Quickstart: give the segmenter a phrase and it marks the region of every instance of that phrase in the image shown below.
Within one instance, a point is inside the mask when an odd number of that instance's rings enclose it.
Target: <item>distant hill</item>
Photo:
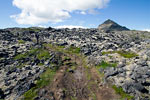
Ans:
[[[113,21],[109,19],[107,20],[102,24],[98,26],[98,29],[102,31],[102,32],[106,32],[119,31],[125,31],[129,30],[129,29],[125,27],[120,25]]]

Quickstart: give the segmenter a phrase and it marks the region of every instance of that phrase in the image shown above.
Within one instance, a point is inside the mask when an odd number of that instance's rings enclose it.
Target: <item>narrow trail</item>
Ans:
[[[47,86],[41,89],[40,90],[40,91],[44,90],[48,92],[44,95],[46,97],[44,98],[48,98],[51,100],[119,100],[120,96],[116,94],[114,90],[106,84],[102,84],[102,78],[96,68],[88,65],[86,62],[84,57],[75,54],[65,53],[61,56],[63,60],[63,66],[60,67],[55,76],[52,82]],[[41,94],[39,93],[39,95],[43,95]],[[67,56],[67,60],[66,58]]]

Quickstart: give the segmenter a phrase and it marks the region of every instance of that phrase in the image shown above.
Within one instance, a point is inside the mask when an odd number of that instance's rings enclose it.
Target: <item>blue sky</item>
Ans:
[[[36,12],[36,14],[32,11],[29,10],[33,8],[27,9],[28,13],[31,13],[35,14],[36,18],[42,18],[42,20],[36,20],[28,16],[26,17],[17,17],[21,12],[21,11],[27,7],[25,3],[29,4],[26,2],[19,2],[19,0],[14,0],[15,2],[13,7],[13,3],[12,5],[13,0],[1,0],[0,7],[0,14],[1,12],[0,19],[0,28],[15,27],[21,27],[40,26],[50,26],[54,27],[68,25],[76,26],[80,26],[94,28],[96,27],[103,22],[108,19],[111,19],[122,25],[127,27],[131,29],[143,30],[144,29],[150,29],[150,0],[109,0],[111,1],[106,0],[107,1],[106,4],[101,4],[103,3],[99,2],[99,6],[94,4],[96,3],[90,4],[90,0],[87,3],[88,6],[84,7],[86,3],[79,4],[81,3],[77,4],[82,6],[78,6],[75,8],[66,8],[62,7],[63,11],[65,8],[66,12],[61,12],[64,14],[60,16],[60,15],[52,11],[49,11],[49,9],[47,9],[48,13],[55,15],[54,17],[44,13],[47,11],[40,10],[42,11],[39,13]],[[44,7],[48,6],[43,4],[42,2],[43,6],[40,7]],[[53,8],[59,10],[55,7],[51,7],[53,11]],[[55,3],[58,8],[59,3],[56,4],[56,1]],[[15,15],[15,17],[9,17],[13,15]],[[31,18],[28,21],[27,17]],[[48,0],[46,0],[46,3],[48,3]],[[59,2],[61,0],[55,0]],[[105,1],[105,0],[98,0],[101,1]],[[31,4],[29,7],[33,4],[29,3]],[[30,24],[34,23],[34,25]],[[57,19],[53,18],[56,17]],[[74,3],[73,1],[72,4]],[[59,11],[61,10],[60,8]],[[31,21],[34,20],[33,22]],[[45,22],[47,21],[48,23]]]

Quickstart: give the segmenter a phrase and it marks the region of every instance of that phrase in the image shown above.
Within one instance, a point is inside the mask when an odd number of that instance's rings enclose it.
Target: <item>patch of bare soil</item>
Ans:
[[[101,78],[97,70],[93,67],[93,68],[90,69],[92,78],[91,77],[91,81],[95,81],[95,86],[97,84],[98,85],[96,89],[94,85],[93,88],[94,90],[98,90],[96,91],[94,91],[96,95],[97,99],[95,100],[121,100],[119,98],[121,97],[115,93],[115,92],[111,87],[111,86],[107,84],[103,84],[102,80],[102,76]]]
[[[54,79],[52,83],[40,90],[39,95],[43,96],[49,100],[118,100],[119,98],[119,96],[115,94],[115,91],[110,87],[106,84],[102,84],[101,80],[102,81],[100,76],[98,72],[94,67],[90,68],[86,68],[84,65],[84,63],[83,59],[75,55],[66,55],[69,56],[71,59],[72,60],[64,61],[64,63],[67,62],[68,64],[65,65],[65,64],[61,67],[56,74]],[[70,63],[74,63],[75,61],[76,65],[69,65],[69,62]],[[72,68],[72,66],[75,66],[75,68]],[[71,68],[73,69],[71,70],[67,70]]]

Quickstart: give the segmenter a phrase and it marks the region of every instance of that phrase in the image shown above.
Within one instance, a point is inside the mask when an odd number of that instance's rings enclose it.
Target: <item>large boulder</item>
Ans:
[[[148,93],[149,91],[143,86],[141,85],[143,84],[131,82],[128,82],[126,83],[122,86],[125,92],[130,93],[136,93],[134,92],[138,91],[142,93]]]

